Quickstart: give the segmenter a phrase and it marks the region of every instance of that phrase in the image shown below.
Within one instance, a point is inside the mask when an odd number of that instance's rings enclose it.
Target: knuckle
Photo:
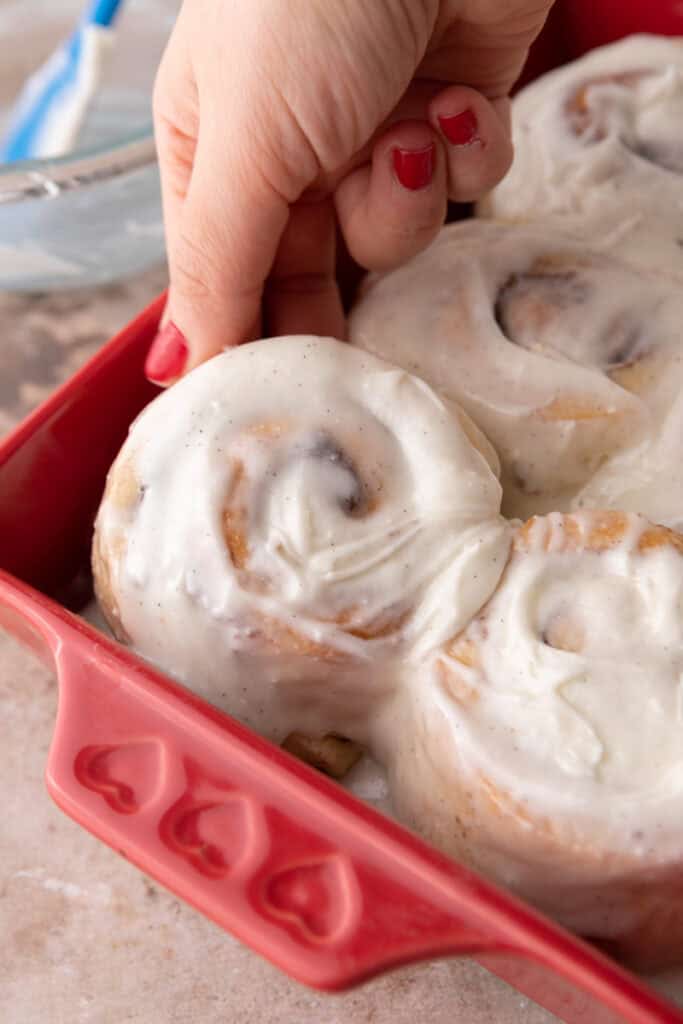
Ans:
[[[181,259],[174,263],[171,273],[171,281],[174,292],[182,295],[188,300],[195,304],[205,301],[210,297],[211,291],[205,279],[199,270]]]
[[[167,49],[160,61],[154,80],[152,94],[152,111],[154,117],[169,118],[169,112],[172,108],[172,99],[175,89],[176,76],[174,72],[172,62],[169,57],[169,50]]]
[[[207,246],[198,242],[185,232],[181,232],[174,250],[170,255],[172,287],[194,303],[208,301],[216,291],[217,277],[213,262]]]
[[[422,209],[414,212],[409,218],[404,217],[399,220],[393,220],[388,227],[392,242],[401,245],[404,249],[419,244],[421,239],[425,236],[432,236],[442,224],[445,218],[445,203],[431,202]]]

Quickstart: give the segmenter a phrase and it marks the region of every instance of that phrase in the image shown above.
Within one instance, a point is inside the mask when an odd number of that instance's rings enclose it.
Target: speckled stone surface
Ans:
[[[4,1024],[228,1024],[413,1024],[416,1020],[439,1024],[547,1024],[555,1019],[469,961],[440,961],[403,969],[341,996],[322,995],[303,989],[161,889],[65,817],[48,799],[42,778],[57,702],[55,678],[8,637],[0,632],[0,785],[4,804],[0,832],[0,1016]],[[28,297],[0,295],[0,435],[72,372],[165,285],[164,273],[156,270],[132,283],[92,291]],[[672,977],[661,984],[670,991],[677,982]]]

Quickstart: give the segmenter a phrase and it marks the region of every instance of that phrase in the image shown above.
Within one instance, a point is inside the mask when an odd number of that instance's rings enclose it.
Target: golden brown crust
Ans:
[[[587,516],[568,514],[562,515],[560,523],[555,516],[552,520],[547,517],[534,516],[518,529],[513,538],[513,549],[515,553],[522,554],[536,550],[549,551],[551,547],[555,553],[576,553],[588,550],[597,552],[611,548],[623,540],[628,528],[629,518],[623,513],[609,510],[592,512]]]
[[[336,648],[316,641],[307,635],[276,619],[262,616],[252,619],[252,636],[264,654],[279,655],[295,655],[318,659],[324,662],[341,663],[348,661],[351,656]]]
[[[336,779],[343,779],[363,755],[363,748],[358,743],[333,733],[320,737],[311,737],[295,731],[287,736],[281,746],[294,756],[322,772]]]
[[[579,422],[610,418],[621,415],[621,411],[608,410],[575,398],[558,398],[538,410],[538,417],[544,422]]]
[[[132,509],[139,501],[142,495],[142,488],[137,478],[132,457],[121,455],[113,464],[108,474],[104,494],[104,500],[110,503],[117,508],[123,510]]]
[[[445,652],[451,658],[458,661],[466,667],[481,668],[481,659],[479,649],[476,643],[465,635],[461,634],[453,639],[446,645]]]
[[[113,567],[125,557],[127,542],[123,528],[113,533],[105,546],[99,529],[96,524],[93,540],[91,559],[95,596],[104,617],[115,638],[125,644],[130,644],[130,638],[122,623],[115,592],[113,577]],[[144,491],[136,473],[133,456],[123,451],[114,462],[107,476],[103,500],[121,512],[132,512],[142,499]]]
[[[467,683],[462,676],[452,664],[445,660],[437,662],[436,670],[438,674],[441,686],[451,699],[461,705],[471,705],[479,699],[478,691]]]
[[[683,555],[683,535],[663,526],[654,525],[647,528],[639,537],[638,548],[640,552],[644,554],[650,551],[667,546],[673,547],[679,554]]]
[[[628,515],[618,511],[601,510],[591,512],[590,515],[562,514],[560,527],[556,519],[551,523],[547,517],[534,516],[516,531],[513,540],[513,552],[521,554],[540,549],[546,551],[552,550],[559,553],[577,553],[581,551],[599,552],[613,548],[625,539],[629,527],[630,519]],[[683,535],[661,525],[646,525],[638,537],[637,548],[643,554],[669,545],[678,553],[683,554]]]
[[[591,114],[589,102],[589,93],[594,86],[614,84],[632,87],[653,73],[650,69],[634,69],[623,72],[609,73],[596,76],[585,82],[573,93],[565,105],[565,109],[573,132],[578,136],[584,134],[591,125]],[[597,123],[594,127],[594,141],[601,141],[605,136],[605,130],[603,124]]]
[[[114,593],[114,589],[111,577],[111,567],[114,561],[122,558],[125,550],[125,540],[122,536],[116,551],[110,551],[105,555],[102,549],[101,538],[96,527],[92,549],[92,565],[93,581],[95,596],[101,611],[113,635],[119,642],[128,645],[131,641],[123,625]]]
[[[247,498],[246,489],[246,476],[243,462],[239,460],[233,460],[233,471],[229,492],[226,498],[223,514],[223,532],[230,559],[237,570],[245,570],[249,559]]]

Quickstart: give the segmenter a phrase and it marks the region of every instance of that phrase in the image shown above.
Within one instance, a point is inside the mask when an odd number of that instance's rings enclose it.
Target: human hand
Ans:
[[[359,0],[185,0],[158,73],[154,103],[170,272],[169,300],[164,323],[147,360],[147,375],[165,385],[225,347],[260,336],[265,318],[268,334],[308,332],[343,336],[344,322],[335,269],[337,226],[353,258],[366,269],[387,269],[408,259],[431,241],[444,221],[447,199],[470,202],[488,190],[505,174],[511,159],[507,97],[553,0]]]

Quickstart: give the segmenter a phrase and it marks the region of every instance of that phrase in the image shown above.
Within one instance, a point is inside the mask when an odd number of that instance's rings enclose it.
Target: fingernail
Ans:
[[[430,184],[434,173],[435,151],[435,145],[431,142],[427,147],[417,150],[411,150],[400,148],[394,148],[392,152],[393,165],[396,176],[401,185],[412,191],[423,189]]]
[[[471,109],[467,109],[457,114],[449,116],[442,116],[438,118],[442,132],[450,143],[456,146],[467,146],[480,140],[478,133],[478,124],[476,116]]]
[[[173,322],[169,321],[157,334],[148,353],[145,364],[145,374],[151,381],[161,384],[169,383],[180,375],[187,361],[188,349],[184,336]]]

